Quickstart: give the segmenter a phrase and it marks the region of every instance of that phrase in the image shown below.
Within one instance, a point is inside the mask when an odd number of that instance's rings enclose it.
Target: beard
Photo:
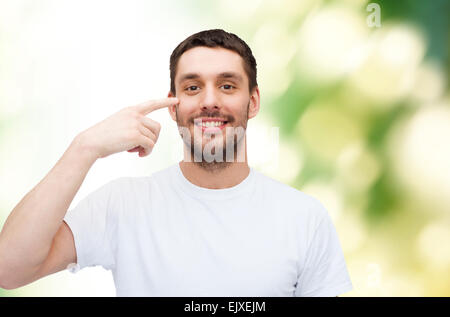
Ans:
[[[199,167],[210,172],[215,172],[225,169],[231,164],[239,159],[238,154],[242,154],[242,148],[245,144],[245,133],[247,126],[250,101],[249,101],[245,110],[236,117],[229,116],[221,114],[219,110],[206,110],[189,118],[185,118],[178,113],[178,106],[176,109],[176,119],[179,130],[184,130],[185,134],[181,135],[185,149],[185,157],[190,155],[190,162],[194,162]],[[195,125],[194,119],[199,117],[218,118],[225,118],[227,122],[225,128],[216,133],[202,133],[201,127]],[[232,133],[239,130],[240,134]]]

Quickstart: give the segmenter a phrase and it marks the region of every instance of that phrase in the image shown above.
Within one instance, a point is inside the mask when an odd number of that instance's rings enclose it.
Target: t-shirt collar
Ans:
[[[236,185],[232,187],[221,189],[210,189],[198,186],[194,184],[187,179],[182,172],[179,162],[173,165],[172,174],[175,180],[182,188],[188,195],[204,199],[213,200],[224,200],[232,198],[249,193],[254,183],[255,173],[254,169],[250,166],[250,171],[246,178]]]

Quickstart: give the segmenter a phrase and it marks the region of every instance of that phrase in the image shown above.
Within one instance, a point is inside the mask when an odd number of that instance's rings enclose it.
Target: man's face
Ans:
[[[259,94],[258,87],[250,96],[248,78],[244,70],[242,57],[233,51],[222,48],[196,47],[185,52],[178,61],[177,72],[174,79],[176,92],[176,96],[180,101],[179,105],[169,109],[172,117],[177,122],[178,126],[188,129],[191,137],[190,143],[185,145],[191,148],[191,153],[194,154],[194,143],[196,149],[201,149],[202,153],[207,143],[209,148],[218,149],[224,149],[223,161],[225,161],[225,149],[232,146],[236,154],[237,146],[243,139],[243,135],[227,138],[227,128],[236,128],[240,127],[245,131],[248,119],[256,115],[259,108]],[[195,152],[196,157],[202,154]],[[220,124],[214,127],[209,126]]]

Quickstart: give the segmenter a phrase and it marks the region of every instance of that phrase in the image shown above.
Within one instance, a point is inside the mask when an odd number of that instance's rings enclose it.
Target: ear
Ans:
[[[260,107],[260,94],[258,86],[256,86],[252,91],[250,98],[250,103],[248,113],[248,119],[250,119],[256,116],[259,111]]]
[[[171,105],[173,106],[169,106],[168,109],[170,115],[175,122],[176,120],[176,107],[179,105]],[[175,97],[175,95],[174,95],[169,91],[168,95],[169,99],[171,97]]]

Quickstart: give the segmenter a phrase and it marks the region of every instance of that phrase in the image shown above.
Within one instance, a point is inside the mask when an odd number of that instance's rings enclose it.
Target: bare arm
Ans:
[[[66,212],[89,170],[96,160],[95,155],[83,146],[78,136],[72,143],[60,159],[50,171],[15,207],[7,219],[0,234],[0,286],[10,288],[27,284],[33,280],[49,253],[54,238],[62,223]],[[66,257],[68,261],[75,262],[77,256],[73,253]]]
[[[159,135],[160,124],[144,116],[154,110],[177,104],[179,99],[173,98],[166,98],[161,100],[151,101],[135,106],[125,108],[78,135],[73,141],[60,159],[45,177],[28,193],[23,198],[12,211],[6,221],[0,234],[0,287],[8,289],[16,288],[27,284],[49,274],[54,273],[66,268],[68,264],[76,262],[76,252],[72,232],[63,219],[73,199],[91,167],[97,159],[122,151],[139,152],[140,158],[149,155],[153,148]]]

